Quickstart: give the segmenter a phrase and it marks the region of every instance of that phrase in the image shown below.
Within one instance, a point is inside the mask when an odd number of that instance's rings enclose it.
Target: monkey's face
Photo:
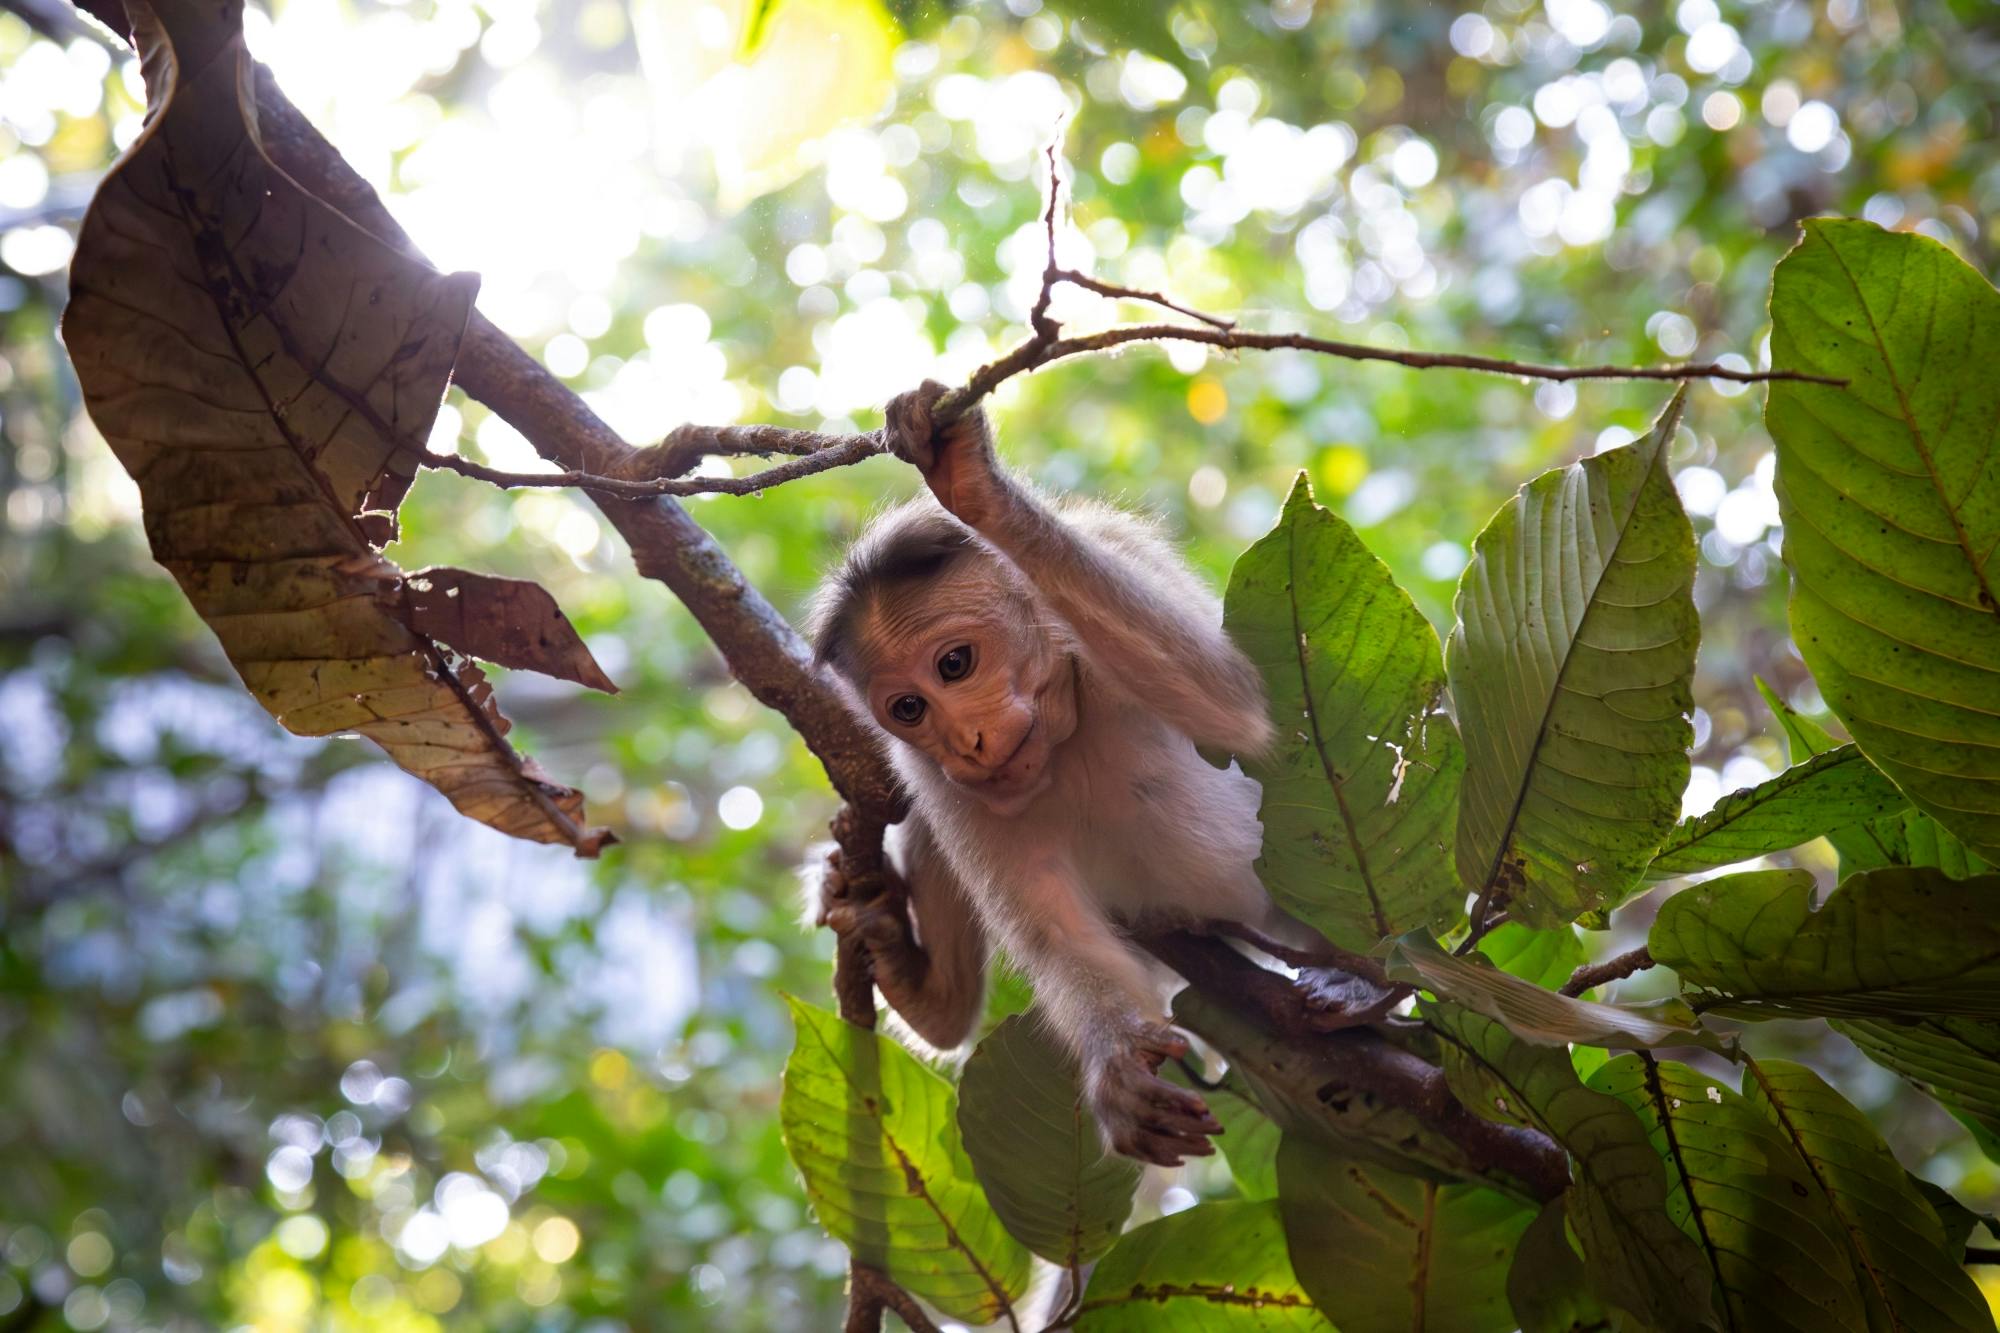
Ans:
[[[998,587],[975,569],[950,572],[919,594],[885,595],[870,609],[859,632],[859,678],[855,683],[874,721],[891,736],[930,756],[948,778],[1000,815],[1016,815],[1050,784],[1052,754],[1075,730],[1074,665],[1068,649],[1050,629],[1051,618],[1017,590]]]

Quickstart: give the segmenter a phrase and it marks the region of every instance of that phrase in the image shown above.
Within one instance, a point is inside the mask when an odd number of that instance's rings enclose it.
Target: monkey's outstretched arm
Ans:
[[[1186,569],[1174,552],[1130,518],[1105,509],[1056,510],[1010,476],[997,464],[988,417],[978,407],[934,432],[929,411],[943,387],[929,382],[888,406],[891,437],[898,453],[917,465],[942,504],[1008,557],[1074,629],[1107,678],[1195,740],[1253,754],[1267,746],[1271,732],[1262,683],[1255,668],[1223,632],[1215,599]]]
[[[1109,1146],[1117,1153],[1162,1165],[1178,1165],[1184,1157],[1212,1154],[1209,1135],[1222,1132],[1201,1097],[1157,1077],[1162,1061],[1186,1054],[1189,1043],[1160,1019],[1155,988],[1142,965],[1087,895],[1074,870],[1054,858],[1032,857],[1008,870],[1003,894],[991,895],[987,904],[1007,954],[1030,976],[1039,1010],[1080,1060],[1086,1099]]]
[[[890,895],[860,903],[839,894],[838,866],[832,866],[822,890],[822,919],[839,934],[858,934],[868,948],[875,983],[888,1004],[922,1039],[943,1051],[955,1048],[972,1036],[983,1010],[989,946],[964,886],[940,852],[928,824],[914,813],[899,826],[895,847],[896,870],[907,885],[908,915]]]

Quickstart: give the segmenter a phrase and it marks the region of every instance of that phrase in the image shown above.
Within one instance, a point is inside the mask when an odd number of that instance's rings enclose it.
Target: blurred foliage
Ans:
[[[524,745],[616,827],[625,844],[591,866],[472,827],[361,745],[287,738],[256,706],[143,544],[134,490],[85,419],[54,327],[74,227],[104,167],[140,128],[137,68],[53,4],[0,16],[0,938],[0,1327],[819,1328],[834,1322],[846,1254],[811,1222],[777,1134],[778,1073],[792,1034],[780,992],[822,993],[830,942],[797,926],[790,881],[833,806],[818,767],[740,688],[658,585],[643,582],[585,501],[426,474],[405,505],[399,564],[452,563],[548,585],[625,692],[611,700],[522,676],[503,685]],[[253,46],[442,265],[482,272],[482,307],[640,441],[687,419],[850,425],[926,373],[951,380],[1016,336],[1039,271],[1037,155],[1061,118],[1074,200],[1065,260],[1268,326],[1572,362],[1764,355],[1770,271],[1805,215],[1833,211],[1927,232],[1992,278],[2000,245],[2000,15],[1983,0],[1690,0],[1615,14],[1598,0],[1183,4],[640,0],[289,2],[252,25]],[[1301,467],[1439,624],[1476,527],[1528,475],[1643,431],[1667,396],[1656,386],[1543,386],[1270,355],[1229,360],[1151,349],[1010,383],[997,406],[1009,456],[1046,485],[1102,492],[1164,512],[1214,574],[1271,524]],[[1702,552],[1692,811],[1783,766],[1785,740],[1752,688],[1757,673],[1808,714],[1819,706],[1785,634],[1762,394],[1697,386],[1671,456]],[[883,462],[695,511],[774,600],[795,609],[840,541],[912,478]],[[1809,1060],[1873,1116],[1907,1166],[1989,1208],[2000,1180],[1958,1124],[1819,1032],[1766,1026],[1752,1046]],[[531,467],[524,442],[455,393],[433,443]],[[885,58],[827,75],[825,47],[781,40],[786,23],[888,33]],[[1214,1163],[1143,1193],[1135,1222],[1232,1188]],[[1624,908],[1598,952],[1637,943],[1651,911]],[[1080,295],[1058,310],[1083,326],[1110,313]],[[1834,860],[1823,844],[1792,859],[1824,875]]]

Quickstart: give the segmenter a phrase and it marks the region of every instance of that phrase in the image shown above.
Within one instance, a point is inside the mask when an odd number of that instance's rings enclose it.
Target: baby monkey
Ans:
[[[1120,931],[1234,921],[1281,939],[1304,930],[1272,905],[1253,869],[1261,841],[1256,781],[1203,760],[1196,746],[1239,755],[1259,754],[1273,735],[1259,673],[1222,631],[1219,602],[1148,523],[1096,502],[1045,500],[1000,468],[986,415],[977,408],[938,428],[931,416],[943,386],[931,381],[888,406],[891,449],[921,470],[931,493],[882,515],[856,542],[814,600],[811,628],[817,654],[847,686],[851,705],[893,743],[886,747],[913,805],[891,848],[915,922],[882,900],[826,902],[827,923],[864,940],[882,996],[922,1038],[942,1049],[964,1043],[981,1017],[990,938],[1031,979],[1038,1006],[1079,1059],[1087,1100],[1114,1151],[1166,1166],[1213,1151],[1207,1137],[1221,1129],[1200,1097],[1158,1077],[1162,1061],[1185,1054],[1188,1042],[1165,1023],[1159,974]]]

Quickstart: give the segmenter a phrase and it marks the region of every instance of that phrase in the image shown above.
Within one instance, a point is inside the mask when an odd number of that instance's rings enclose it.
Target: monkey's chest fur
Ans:
[[[1186,736],[1147,712],[1103,703],[1083,715],[1077,730],[1052,758],[1051,784],[1025,811],[1011,818],[987,815],[985,837],[1016,842],[1011,855],[1021,855],[1020,839],[1040,840],[1044,854],[1066,860],[1107,914],[1129,923],[1167,924],[1219,917],[1255,923],[1263,919],[1269,903],[1253,868],[1261,846],[1260,786],[1238,768],[1218,769],[1203,759]]]

